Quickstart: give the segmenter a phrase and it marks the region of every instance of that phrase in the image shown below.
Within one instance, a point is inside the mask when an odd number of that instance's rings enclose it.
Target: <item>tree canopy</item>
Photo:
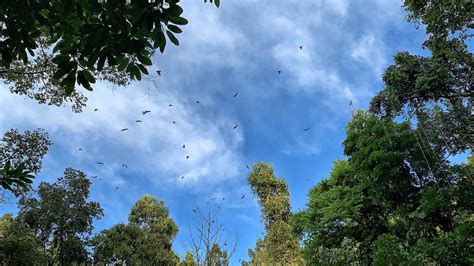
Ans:
[[[13,85],[11,91],[50,105],[61,105],[65,102],[72,102],[72,107],[75,112],[80,112],[88,99],[79,91],[74,89],[77,84],[90,91],[97,79],[108,81],[118,85],[126,85],[131,80],[141,80],[142,75],[149,75],[147,67],[152,65],[151,58],[157,49],[163,53],[168,41],[178,46],[179,42],[176,35],[182,32],[181,28],[189,22],[182,16],[183,10],[178,0],[86,1],[76,0],[46,1],[48,0],[22,1],[9,0],[0,2],[0,78]],[[218,8],[221,1],[211,0]]]
[[[17,195],[22,191],[28,188],[34,176],[31,174],[38,173],[41,169],[42,163],[42,159],[46,154],[49,147],[52,143],[49,139],[48,135],[44,130],[40,129],[33,131],[26,130],[22,135],[17,129],[13,129],[5,133],[0,143],[0,183],[3,189],[11,191]]]
[[[427,41],[422,45],[431,52],[430,56],[413,55],[406,52],[399,52],[394,57],[395,63],[387,68],[383,77],[385,88],[371,100],[370,113],[358,112],[347,126],[347,137],[344,143],[344,151],[349,159],[336,162],[329,178],[317,185],[309,192],[308,209],[297,214],[293,218],[294,229],[304,240],[304,256],[307,262],[347,263],[384,265],[391,264],[472,264],[474,259],[467,248],[473,245],[472,230],[472,186],[472,162],[470,157],[467,163],[455,164],[448,160],[450,156],[473,150],[472,112],[473,58],[466,42],[471,36],[474,5],[468,1],[404,1],[405,7],[409,13],[408,19],[426,24]]]
[[[262,221],[265,227],[266,234],[263,240],[259,239],[257,241],[255,250],[249,250],[249,255],[252,263],[257,264],[272,264],[276,263],[291,264],[298,264],[303,263],[299,255],[300,251],[300,247],[296,237],[291,230],[290,223],[291,214],[290,203],[290,196],[288,191],[288,187],[284,179],[276,178],[274,175],[272,166],[268,164],[259,162],[253,166],[252,172],[248,175],[248,182],[253,192],[258,199],[261,207],[262,215]]]
[[[473,223],[468,217],[472,216],[472,181],[467,173],[469,165],[448,165],[446,161],[437,164],[435,160],[431,161],[431,170],[425,160],[415,138],[417,130],[411,128],[409,122],[397,123],[380,119],[370,114],[359,112],[347,128],[347,138],[344,145],[348,160],[336,161],[329,178],[316,185],[309,193],[308,209],[295,215],[294,228],[304,240],[304,255],[307,262],[352,263],[385,265],[402,263],[415,264],[445,263],[450,264],[470,264],[474,258],[470,255],[467,247],[472,246],[474,239],[459,234],[471,233]],[[450,256],[443,257],[444,250],[451,246],[459,247],[451,250]]]
[[[18,206],[20,210],[16,219],[22,226],[31,230],[32,234],[41,248],[42,252],[41,255],[47,263],[69,264],[75,262],[79,263],[88,261],[88,252],[86,248],[86,243],[93,229],[93,220],[101,218],[103,214],[99,202],[87,201],[91,183],[83,172],[69,168],[64,171],[64,176],[60,178],[53,185],[42,181],[36,193],[31,192],[21,198]]]
[[[404,5],[409,14],[408,19],[426,25],[427,40],[423,43],[423,47],[431,52],[430,56],[413,55],[407,52],[398,52],[394,57],[395,64],[388,67],[383,76],[386,87],[372,99],[370,111],[381,115],[391,117],[403,115],[407,118],[414,117],[426,131],[429,138],[436,138],[438,143],[434,143],[447,156],[464,152],[474,147],[474,128],[470,126],[472,122],[474,71],[474,58],[468,47],[469,40],[472,40],[474,24],[471,20],[474,16],[474,2],[461,0],[449,1],[429,1],[405,0]]]
[[[41,255],[41,251],[39,243],[35,238],[33,230],[29,229],[17,219],[15,219],[11,213],[5,213],[0,219],[0,263],[3,265],[27,265],[32,262],[41,263],[45,263],[45,261]]]
[[[178,231],[178,227],[169,216],[169,210],[164,206],[164,202],[150,195],[144,195],[134,205],[129,215],[129,224],[118,224],[109,229],[104,230],[94,237],[93,241],[94,251],[94,261],[97,263],[114,264],[121,263],[145,265],[176,265],[179,261],[179,259],[172,249],[172,243]]]

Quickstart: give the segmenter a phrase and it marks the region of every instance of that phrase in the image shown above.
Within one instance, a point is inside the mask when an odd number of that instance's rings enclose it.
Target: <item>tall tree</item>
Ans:
[[[16,219],[14,219],[12,213],[7,213],[0,218],[0,264],[5,265],[19,265],[38,264],[42,264],[45,262],[42,257],[40,246],[35,238],[32,229],[27,228]]]
[[[48,263],[58,263],[62,265],[69,264],[75,262],[84,262],[88,261],[88,253],[86,248],[87,242],[93,228],[93,220],[98,219],[102,217],[102,209],[98,202],[88,201],[89,193],[89,188],[91,183],[83,172],[69,168],[64,171],[64,177],[59,178],[57,182],[51,184],[44,182],[41,183],[36,193],[22,197],[19,203],[19,209],[18,218],[21,223],[32,230],[36,239],[39,243],[44,252],[44,255]]]
[[[416,139],[418,129],[413,129],[408,121],[400,123],[378,118],[370,113],[358,112],[347,127],[347,137],[344,143],[344,151],[349,160],[336,162],[329,178],[316,185],[310,192],[307,210],[295,215],[294,228],[304,240],[304,256],[308,263],[350,264],[350,263],[386,265],[403,263],[410,264],[470,264],[474,258],[467,249],[474,244],[474,239],[467,236],[471,234],[473,222],[467,218],[473,215],[472,180],[468,174],[469,164],[454,165],[445,160],[441,161],[424,157],[424,149]],[[448,254],[445,249],[450,245],[456,248]]]
[[[122,263],[144,265],[176,265],[179,261],[179,259],[172,249],[172,242],[178,231],[178,227],[169,216],[169,212],[162,201],[150,195],[144,195],[134,205],[129,215],[129,222],[127,225],[123,224],[114,225],[111,229],[104,230],[93,239],[94,251],[94,260],[98,263]]]
[[[290,223],[291,214],[290,197],[287,185],[285,181],[274,176],[273,167],[268,164],[259,162],[253,166],[253,170],[248,177],[248,182],[253,192],[258,199],[261,207],[262,215],[262,219],[267,233],[263,240],[257,240],[255,251],[249,251],[252,263],[259,264],[265,263],[266,264],[280,263],[285,264],[302,264],[302,259],[300,256],[300,247],[297,239],[291,230]]]
[[[138,263],[138,253],[140,252],[138,240],[143,238],[143,233],[138,226],[135,226],[123,224],[117,224],[111,228],[102,231],[93,238],[92,243],[94,249],[93,256],[95,262],[109,264],[120,264],[136,262]]]
[[[16,195],[18,195],[27,189],[33,178],[32,173],[38,173],[41,169],[42,163],[42,159],[46,154],[51,143],[46,132],[44,130],[40,129],[33,131],[25,131],[22,135],[17,129],[13,129],[5,133],[0,143],[0,183],[3,189],[11,191]]]
[[[427,39],[422,46],[430,51],[431,56],[423,56],[413,55],[406,52],[400,52],[395,55],[395,64],[387,68],[383,77],[385,88],[376,96],[372,99],[371,111],[383,116],[392,117],[402,114],[407,117],[417,118],[420,128],[424,129],[423,138],[435,140],[432,144],[437,149],[442,149],[443,157],[461,153],[474,148],[474,129],[471,125],[474,121],[472,114],[473,105],[474,65],[474,57],[468,46],[472,39],[474,8],[474,3],[470,1],[459,0],[447,1],[433,1],[405,0],[404,5],[407,11],[409,20],[424,24],[426,28]]]
[[[141,79],[142,74],[148,75],[147,66],[152,65],[151,58],[157,48],[163,53],[167,40],[178,46],[179,42],[175,35],[182,32],[181,27],[189,22],[182,16],[183,10],[179,4],[179,0],[129,1],[71,1],[67,0],[53,1],[44,0],[30,1],[17,1],[9,0],[0,2],[0,77],[9,83],[13,83],[12,92],[26,95],[42,103],[58,105],[65,101],[72,101],[74,111],[80,111],[88,99],[79,92],[74,92],[76,83],[88,90],[92,90],[92,84],[99,78],[123,86],[130,79]],[[214,5],[219,6],[220,1],[214,0]],[[40,80],[42,85],[37,84]]]

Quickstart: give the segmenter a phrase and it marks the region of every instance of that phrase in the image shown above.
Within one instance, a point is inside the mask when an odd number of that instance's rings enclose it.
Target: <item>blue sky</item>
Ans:
[[[422,30],[415,30],[415,24],[405,21],[405,14],[400,1],[337,0],[319,1],[223,0],[219,9],[199,1],[183,1],[184,15],[190,22],[179,37],[181,43],[179,47],[168,46],[164,54],[156,54],[150,73],[160,68],[162,76],[153,75],[147,80],[136,82],[125,88],[116,88],[108,84],[96,84],[94,92],[83,92],[90,99],[84,113],[74,114],[68,106],[58,108],[39,105],[33,101],[10,93],[5,85],[0,85],[0,133],[12,128],[26,129],[45,128],[54,143],[45,159],[43,170],[36,179],[35,186],[42,181],[54,182],[67,166],[104,178],[92,182],[91,199],[99,201],[104,209],[105,217],[95,223],[95,232],[126,220],[130,209],[142,194],[151,194],[164,200],[180,230],[174,245],[175,250],[182,255],[187,236],[186,217],[193,218],[192,208],[214,197],[227,199],[214,202],[221,207],[220,222],[238,238],[238,249],[232,260],[234,264],[247,257],[247,250],[254,247],[256,238],[263,231],[258,204],[246,185],[247,165],[262,161],[274,164],[276,176],[285,178],[289,185],[293,211],[304,208],[308,190],[329,173],[334,160],[344,158],[341,144],[345,136],[344,129],[351,115],[350,100],[355,108],[366,109],[371,97],[382,88],[381,75],[395,52],[405,50],[415,53],[427,53],[420,48],[425,37]],[[0,212],[15,211],[14,205],[3,205]],[[152,110],[145,116],[141,115],[141,110]],[[126,127],[130,128],[126,133],[119,130]],[[141,124],[134,123],[136,119],[144,120]],[[129,168],[120,167],[125,162]],[[302,131],[309,126],[310,132]],[[96,165],[101,160],[105,165]]]

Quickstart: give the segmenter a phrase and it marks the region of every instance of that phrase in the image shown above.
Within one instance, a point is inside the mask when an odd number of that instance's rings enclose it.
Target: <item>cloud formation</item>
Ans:
[[[45,128],[50,134],[56,146],[67,152],[67,157],[72,157],[105,176],[117,175],[116,173],[134,169],[134,171],[148,177],[152,183],[159,184],[170,182],[177,182],[181,184],[214,183],[236,176],[235,162],[240,161],[239,148],[243,140],[241,130],[232,130],[233,122],[224,117],[210,120],[201,113],[197,104],[191,105],[181,102],[177,95],[160,94],[159,101],[145,102],[135,95],[139,88],[113,91],[102,89],[100,84],[89,102],[89,106],[100,109],[96,112],[89,109],[80,114],[74,114],[65,108],[55,108],[33,104],[30,100],[22,101],[20,96],[10,94],[5,88],[0,91],[0,105],[7,110],[22,110],[14,112],[2,112],[0,119],[3,130],[16,126],[38,128]],[[114,178],[113,185],[123,185],[128,182],[122,178]],[[142,115],[141,110],[151,110],[150,114]],[[96,165],[97,161],[104,162],[104,165]],[[138,118],[143,123],[135,123]],[[81,147],[83,152],[77,150]],[[124,170],[122,164],[127,166]],[[184,175],[185,179],[179,179]],[[167,106],[172,103],[173,107]],[[129,130],[120,131],[125,128]]]

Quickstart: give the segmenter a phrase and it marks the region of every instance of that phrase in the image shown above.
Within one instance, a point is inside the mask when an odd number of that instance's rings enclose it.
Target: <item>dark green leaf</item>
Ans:
[[[159,48],[161,53],[163,53],[165,49],[166,43],[166,38],[163,31],[160,31],[159,36],[160,36],[159,39]]]
[[[76,74],[75,72],[71,72],[61,81],[61,85],[64,87],[66,94],[66,95],[70,95],[73,91],[75,86],[76,78]]]
[[[96,80],[92,74],[87,70],[83,70],[84,77],[86,78],[88,82],[93,83],[97,82],[96,81]]]
[[[169,20],[171,22],[178,25],[184,25],[188,24],[188,20],[182,17],[170,17]]]
[[[138,80],[140,81],[141,79],[141,74],[140,70],[137,65],[134,65],[131,70],[131,73],[133,73],[134,77]]]
[[[105,61],[107,57],[106,55],[101,55],[99,58],[97,65],[97,69],[98,71],[102,71],[103,67],[104,67]]]
[[[152,62],[149,57],[148,57],[138,54],[137,57],[139,61],[143,64],[148,66],[152,65]]]
[[[148,75],[149,73],[144,65],[140,64],[137,65],[139,69],[140,69],[143,74]]]
[[[128,58],[124,58],[119,64],[117,67],[118,70],[121,71],[125,70],[125,69],[127,66],[129,62],[129,59]]]
[[[183,12],[183,10],[179,5],[175,4],[173,5],[172,5],[167,9],[165,11],[168,16],[173,17],[179,17]]]
[[[166,32],[168,36],[170,41],[177,46],[179,46],[179,42],[178,40],[171,31],[166,31]]]

